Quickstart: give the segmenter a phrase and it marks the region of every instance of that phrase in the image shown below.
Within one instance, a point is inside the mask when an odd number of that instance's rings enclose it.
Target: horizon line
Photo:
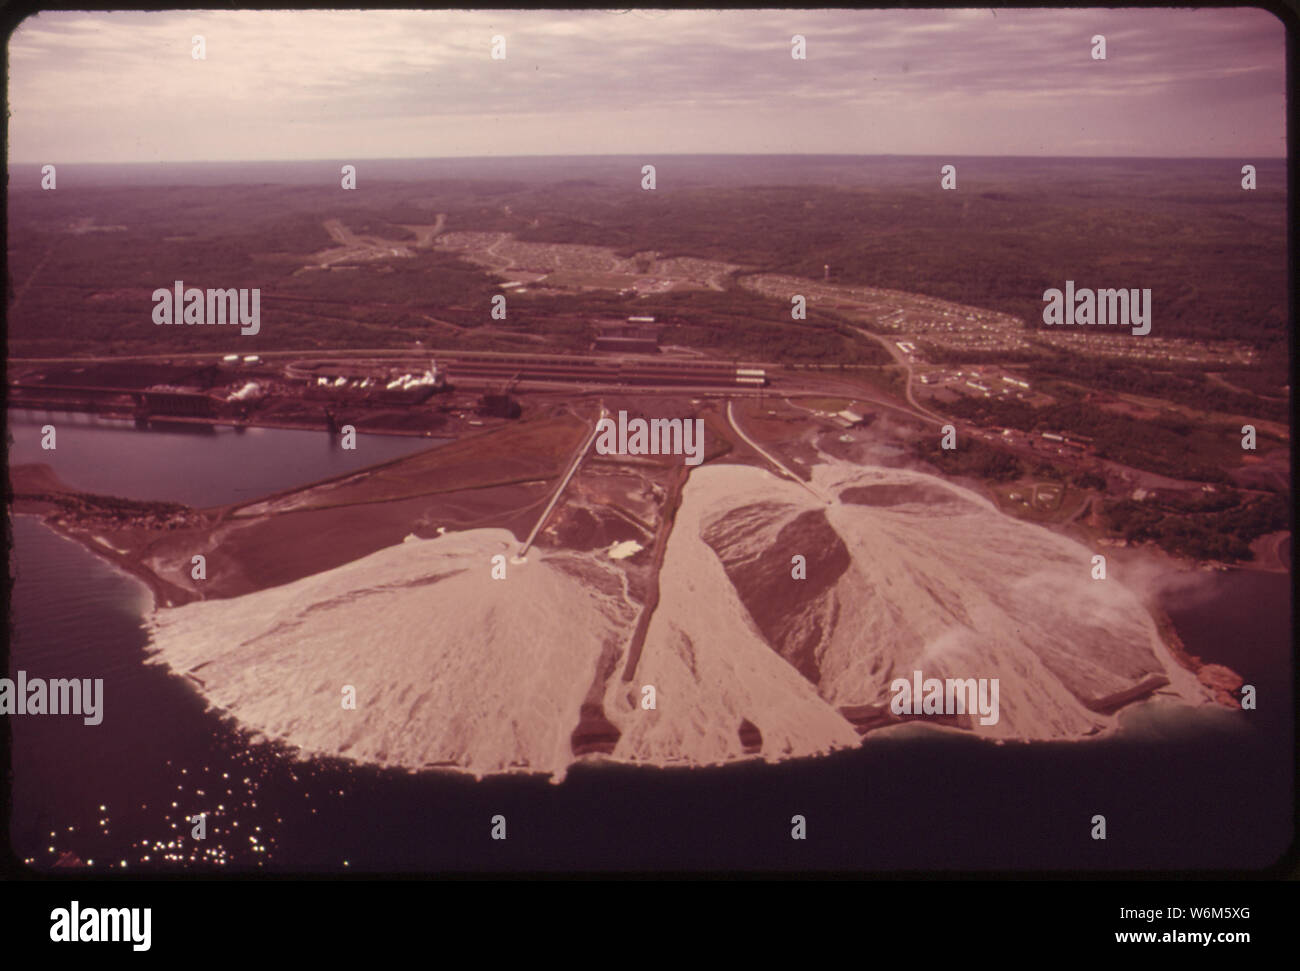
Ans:
[[[943,153],[908,153],[772,152],[739,153],[735,152],[629,152],[625,153],[551,153],[496,155],[408,156],[340,156],[326,157],[213,159],[173,159],[98,161],[75,160],[53,161],[7,160],[6,166],[57,164],[70,165],[234,165],[243,164],[426,161],[542,159],[661,158],[702,158],[706,157],[751,158],[953,158],[1050,160],[1057,159],[1172,161],[1221,161],[1259,159],[1285,162],[1289,156],[1263,156],[1244,153],[1225,155],[1050,155]]]

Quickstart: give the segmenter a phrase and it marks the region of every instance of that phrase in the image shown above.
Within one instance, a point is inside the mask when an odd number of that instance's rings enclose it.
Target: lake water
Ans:
[[[250,744],[206,707],[190,683],[144,662],[147,643],[141,617],[150,600],[142,585],[28,516],[14,517],[10,676],[104,678],[105,722],[93,728],[72,717],[13,717],[12,847],[40,869],[68,850],[100,867],[269,869],[280,871],[402,871],[655,869],[806,870],[1243,868],[1266,865],[1280,856],[1291,834],[1293,778],[1290,576],[1237,571],[1206,577],[1211,589],[1191,602],[1166,605],[1191,652],[1236,668],[1260,691],[1257,712],[1189,711],[1151,704],[1129,710],[1121,736],[1086,744],[995,745],[918,730],[870,741],[861,749],[803,762],[669,770],[579,765],[559,787],[535,778],[472,779],[436,773],[411,775],[337,763],[295,762],[266,744]],[[429,440],[361,435],[357,452],[342,452],[324,432],[138,430],[131,424],[61,415],[55,453],[39,449],[39,427],[51,418],[35,411],[11,415],[11,462],[47,461],[71,484],[96,492],[210,505],[245,499],[427,447]],[[186,816],[208,811],[206,840],[192,840]],[[509,840],[489,839],[494,814],[507,817]],[[1093,814],[1106,815],[1108,840],[1089,838]],[[807,817],[808,840],[789,838],[793,814]]]
[[[342,449],[339,440],[323,432],[181,423],[154,423],[143,431],[132,421],[54,411],[22,410],[10,414],[10,464],[48,463],[67,484],[83,490],[141,500],[170,500],[200,507],[238,502],[430,448],[444,439],[358,434],[356,449]],[[56,449],[42,450],[40,428],[48,423],[56,427]]]

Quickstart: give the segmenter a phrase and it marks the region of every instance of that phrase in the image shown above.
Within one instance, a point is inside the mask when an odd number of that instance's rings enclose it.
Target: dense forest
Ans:
[[[1105,500],[1102,505],[1102,517],[1107,529],[1133,543],[1152,542],[1171,554],[1227,562],[1247,561],[1254,557],[1249,544],[1263,534],[1291,528],[1291,510],[1287,498],[1276,494],[1246,496],[1233,489],[1220,487],[1217,492],[1182,495],[1160,493],[1141,501],[1129,498]],[[1028,463],[1009,452],[974,440],[957,449],[945,450],[932,438],[914,443],[915,455],[949,475],[966,476],[994,482],[1010,482],[1025,476],[1072,484],[1084,489],[1105,490],[1106,479],[1088,470],[1070,472],[1049,463]]]
[[[1086,357],[1061,355],[1055,358],[1038,358],[1025,371],[1030,380],[1059,380],[1079,383],[1098,389],[1154,397],[1201,410],[1245,415],[1283,422],[1288,420],[1290,402],[1280,397],[1264,397],[1247,390],[1237,391],[1207,377],[1203,367],[1186,366],[1169,370],[1154,370],[1148,366],[1120,361],[1091,359]]]
[[[1250,542],[1264,534],[1290,528],[1290,507],[1285,498],[1274,494],[1245,498],[1229,489],[1217,494],[1190,499],[1167,498],[1159,501],[1123,499],[1104,503],[1104,514],[1110,528],[1132,542],[1154,542],[1167,552],[1177,555],[1230,562],[1251,560]]]
[[[1053,405],[1034,407],[1021,402],[963,397],[948,406],[949,413],[975,422],[1033,432],[1071,432],[1092,437],[1098,456],[1176,479],[1218,483],[1230,481],[1225,471],[1239,463],[1242,455],[1240,429],[1232,426],[1212,427],[1170,414],[1141,419],[1115,413],[1081,400],[1063,401]]]
[[[1015,480],[1025,474],[1026,467],[1019,458],[1004,449],[995,448],[977,440],[969,440],[961,448],[944,449],[938,440],[928,437],[917,442],[914,446],[915,454],[947,474],[957,476],[966,476],[1000,482]]]

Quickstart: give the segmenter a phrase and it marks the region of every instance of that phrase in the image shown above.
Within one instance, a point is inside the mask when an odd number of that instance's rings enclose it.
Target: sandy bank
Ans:
[[[588,682],[604,644],[621,639],[635,612],[617,597],[618,580],[590,556],[578,562],[571,554],[536,555],[526,563],[508,563],[506,579],[492,580],[493,556],[511,557],[517,541],[505,530],[473,530],[394,546],[325,573],[227,601],[198,603],[156,612],[149,625],[158,660],[178,673],[197,676],[210,703],[235,715],[242,726],[299,748],[305,754],[325,754],[411,769],[447,765],[476,774],[515,771],[562,773],[571,761],[570,740]],[[355,689],[356,710],[344,707],[346,685]]]
[[[659,591],[647,614],[625,567],[606,550],[535,549],[525,563],[512,562],[521,530],[475,526],[484,496],[506,487],[492,516],[530,521],[547,495],[546,482],[414,495],[424,458],[391,465],[373,485],[356,475],[241,507],[252,516],[218,515],[216,525],[144,539],[97,528],[80,537],[103,556],[121,556],[92,537],[124,550],[160,583],[182,584],[189,544],[209,543],[209,600],[156,610],[149,623],[158,662],[196,681],[205,697],[248,729],[311,753],[411,769],[449,768],[471,773],[542,772],[559,779],[577,758],[591,756],[638,764],[697,766],[757,757],[776,762],[862,744],[862,734],[898,724],[889,710],[893,681],[920,669],[927,678],[997,679],[1001,686],[998,720],[988,725],[964,715],[927,718],[934,725],[998,740],[1074,740],[1114,731],[1120,708],[1154,695],[1192,705],[1207,704],[1224,679],[1203,685],[1166,646],[1124,559],[1114,563],[1107,581],[1090,579],[1091,549],[1045,528],[1007,517],[975,493],[923,473],[830,461],[813,468],[813,482],[830,506],[799,485],[749,465],[702,465],[685,480],[671,533],[654,549]],[[493,579],[494,557],[504,557],[506,579]],[[343,707],[347,685],[356,690],[356,709]],[[654,686],[655,707],[642,706],[646,686]],[[372,502],[375,487],[394,494]]]

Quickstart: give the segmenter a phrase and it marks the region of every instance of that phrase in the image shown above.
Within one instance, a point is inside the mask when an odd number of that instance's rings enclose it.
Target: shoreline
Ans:
[[[51,501],[17,494],[16,489],[11,506],[13,514],[33,516],[58,534],[106,560],[123,573],[141,582],[151,593],[155,609],[178,606],[207,598],[163,579],[143,564],[145,550],[124,552],[98,541],[92,533],[59,522],[59,507]],[[301,485],[285,488],[254,499],[193,510],[208,520],[211,527],[236,520],[257,518],[239,515],[247,507],[266,504],[312,490],[401,465],[408,457],[398,457],[353,471],[339,473]],[[1204,561],[1183,559],[1167,553],[1154,544],[1146,543],[1140,546],[1109,550],[1107,555],[1123,563],[1145,560],[1167,575],[1188,575],[1206,571]],[[1180,666],[1197,675],[1207,665],[1219,665],[1214,661],[1206,661],[1189,653],[1156,595],[1145,593],[1143,600],[1150,612],[1163,642]],[[1280,565],[1224,564],[1221,572],[1236,570],[1265,573],[1290,573]],[[1077,541],[1083,541],[1068,524],[1043,525],[1051,531]],[[91,496],[95,494],[63,487],[60,482],[60,494],[72,497]],[[1284,532],[1268,535],[1274,550],[1291,534]],[[127,528],[138,528],[138,523],[129,523]],[[264,587],[255,587],[245,592],[256,592]]]
[[[1139,734],[1125,727],[1121,714],[1134,708],[1160,702],[1177,704],[1189,713],[1211,706],[1172,702],[1157,689],[1114,710],[1106,727],[1085,736],[1061,739],[993,738],[976,734],[955,725],[917,717],[882,725],[860,734],[855,743],[787,757],[776,757],[749,752],[732,757],[701,761],[679,758],[663,760],[613,758],[608,752],[592,751],[576,755],[569,764],[559,769],[542,769],[517,764],[500,769],[475,769],[452,763],[430,763],[420,766],[383,763],[333,752],[315,751],[242,723],[235,714],[207,700],[200,678],[177,671],[155,651],[149,652],[145,663],[159,665],[180,680],[206,704],[205,712],[213,715],[248,747],[265,746],[281,758],[295,764],[344,765],[358,770],[407,776],[437,775],[467,779],[479,783],[506,778],[524,778],[562,786],[570,772],[580,768],[589,771],[648,770],[679,773],[716,771],[748,766],[777,767],[792,763],[816,762],[838,756],[849,757],[873,744],[922,742],[933,743],[970,743],[990,747],[1068,745],[1084,745],[1138,739]]]
[[[1163,686],[1156,686],[1111,712],[1103,729],[1082,737],[1066,739],[1002,739],[983,737],[954,725],[917,718],[882,724],[860,733],[856,743],[785,758],[753,753],[704,761],[677,758],[663,761],[612,758],[608,753],[592,752],[576,755],[570,764],[557,771],[518,766],[497,770],[484,770],[455,765],[404,766],[303,748],[287,738],[274,737],[241,722],[237,716],[207,699],[202,682],[179,670],[163,658],[149,638],[146,663],[159,664],[199,693],[209,710],[250,744],[262,742],[272,746],[294,761],[338,761],[357,766],[414,775],[429,772],[471,777],[476,781],[503,776],[531,776],[545,779],[550,784],[561,784],[570,770],[579,765],[677,770],[716,769],[748,763],[778,764],[815,759],[866,747],[868,739],[893,739],[900,729],[925,732],[936,738],[973,738],[992,745],[1098,741],[1123,736],[1120,714],[1127,709],[1160,699]],[[61,538],[72,541],[102,558],[113,570],[138,582],[150,595],[150,603],[141,605],[143,622],[167,604],[168,591],[180,592],[132,558],[105,547],[88,533],[75,533],[33,510],[17,513],[34,517]],[[1216,686],[1200,676],[1206,668],[1228,671],[1226,667],[1194,657],[1186,649],[1171,619],[1161,608],[1150,608],[1162,644],[1180,666],[1197,676],[1199,681],[1212,689]],[[1237,710],[1241,707],[1232,697],[1217,696],[1215,705]],[[1201,707],[1188,704],[1189,711]]]
[[[56,535],[75,544],[100,558],[116,572],[137,582],[149,593],[151,602],[148,612],[140,619],[145,619],[160,607],[160,602],[166,599],[168,589],[176,590],[140,563],[138,558],[111,549],[96,541],[87,533],[74,531],[58,522],[53,512],[43,512],[30,508],[24,508],[22,501],[16,500],[11,508],[12,515],[29,517],[43,525]]]
[[[115,572],[138,583],[149,594],[150,604],[140,619],[144,620],[157,609],[163,582],[131,558],[94,541],[88,534],[72,532],[55,521],[52,515],[29,509],[19,509],[16,502],[11,509],[12,515],[28,517],[48,529],[56,535],[99,557]]]
[[[171,425],[219,426],[233,428],[262,428],[308,432],[329,432],[329,427],[319,420],[313,422],[259,417],[251,420],[226,417],[168,416],[152,416],[145,420],[147,429],[150,424]],[[137,419],[133,413],[114,410],[98,410],[75,406],[76,402],[28,402],[9,405],[9,413],[24,411],[36,413],[49,412],[83,415],[136,425]],[[357,427],[358,434],[455,440],[463,435],[482,430],[477,427],[460,428],[469,423],[451,419],[436,430],[403,428],[393,426]]]
[[[112,567],[141,582],[151,593],[152,603],[143,619],[153,617],[164,607],[177,607],[195,601],[236,597],[282,585],[284,581],[249,586],[242,590],[226,588],[222,597],[210,598],[171,583],[145,565],[155,546],[170,534],[143,526],[144,516],[128,517],[125,526],[118,525],[119,536],[113,536],[112,529],[89,523],[81,529],[59,522],[61,512],[73,518],[55,499],[61,495],[72,500],[88,494],[68,489],[54,479],[54,496],[44,499],[31,495],[22,496],[16,487],[13,508],[16,513],[36,516],[60,536],[73,541],[108,561]],[[863,746],[862,739],[884,729],[916,724],[945,729],[944,734],[980,736],[956,727],[915,719],[876,726],[858,734],[855,744],[832,744],[829,748],[787,757],[775,757],[756,752],[699,761],[686,757],[663,760],[611,758],[608,752],[575,752],[569,764],[559,769],[532,768],[522,765],[487,770],[456,765],[407,766],[308,750],[287,738],[268,737],[265,732],[244,724],[208,699],[201,681],[195,686],[211,709],[228,719],[249,738],[259,736],[297,751],[300,759],[341,759],[357,764],[410,772],[441,771],[483,778],[490,776],[517,774],[543,776],[556,783],[562,781],[569,768],[582,762],[663,768],[710,768],[757,760],[771,764],[825,755]],[[256,505],[264,507],[262,513],[237,518],[240,524],[264,523],[269,520],[293,521],[278,548],[292,547],[292,536],[309,534],[313,525],[310,517],[302,519],[303,508],[290,502],[278,510],[271,510],[275,500],[304,494],[353,479],[361,484],[355,487],[362,490],[375,473],[410,461],[410,456],[386,461],[363,469],[340,474],[253,500],[193,511],[200,517],[194,527],[206,538],[235,522],[234,511]],[[1154,623],[1160,642],[1177,665],[1192,674],[1211,696],[1202,703],[1232,708],[1240,708],[1229,692],[1234,677],[1238,686],[1242,680],[1226,667],[1189,655],[1170,617],[1145,595],[1142,599]],[[1113,737],[1120,729],[1118,714],[1129,707],[1153,700],[1161,695],[1164,685],[1148,685],[1108,713],[1103,727],[1081,737],[1037,740],[1042,741],[1076,741]],[[1171,571],[1190,574],[1195,568],[1166,555],[1157,558]],[[161,657],[158,650],[151,652],[149,663],[161,663],[178,676],[196,681]],[[353,517],[344,529],[361,529],[355,521],[355,506],[341,506],[329,511]],[[1124,553],[1124,562],[1149,557],[1149,553],[1135,550]],[[315,576],[338,567],[318,564],[304,576]],[[454,531],[471,528],[468,524],[457,525],[440,514],[438,518]],[[370,554],[350,550],[344,565]],[[107,544],[118,542],[133,549],[126,553]],[[1031,742],[1036,739],[987,739],[996,743],[1011,741]],[[41,485],[39,474],[29,471],[26,475]],[[389,499],[373,505],[388,506],[401,501]],[[442,451],[437,448],[416,454],[426,456]],[[120,537],[122,531],[128,531],[135,543]],[[472,447],[474,461],[479,461],[480,450]],[[42,468],[38,466],[18,466],[19,471]],[[384,542],[375,548],[382,549],[395,544]],[[568,548],[560,545],[551,549],[560,552]],[[139,535],[146,530],[154,536]],[[95,534],[109,534],[110,539]],[[1051,529],[1059,534],[1065,530]]]

